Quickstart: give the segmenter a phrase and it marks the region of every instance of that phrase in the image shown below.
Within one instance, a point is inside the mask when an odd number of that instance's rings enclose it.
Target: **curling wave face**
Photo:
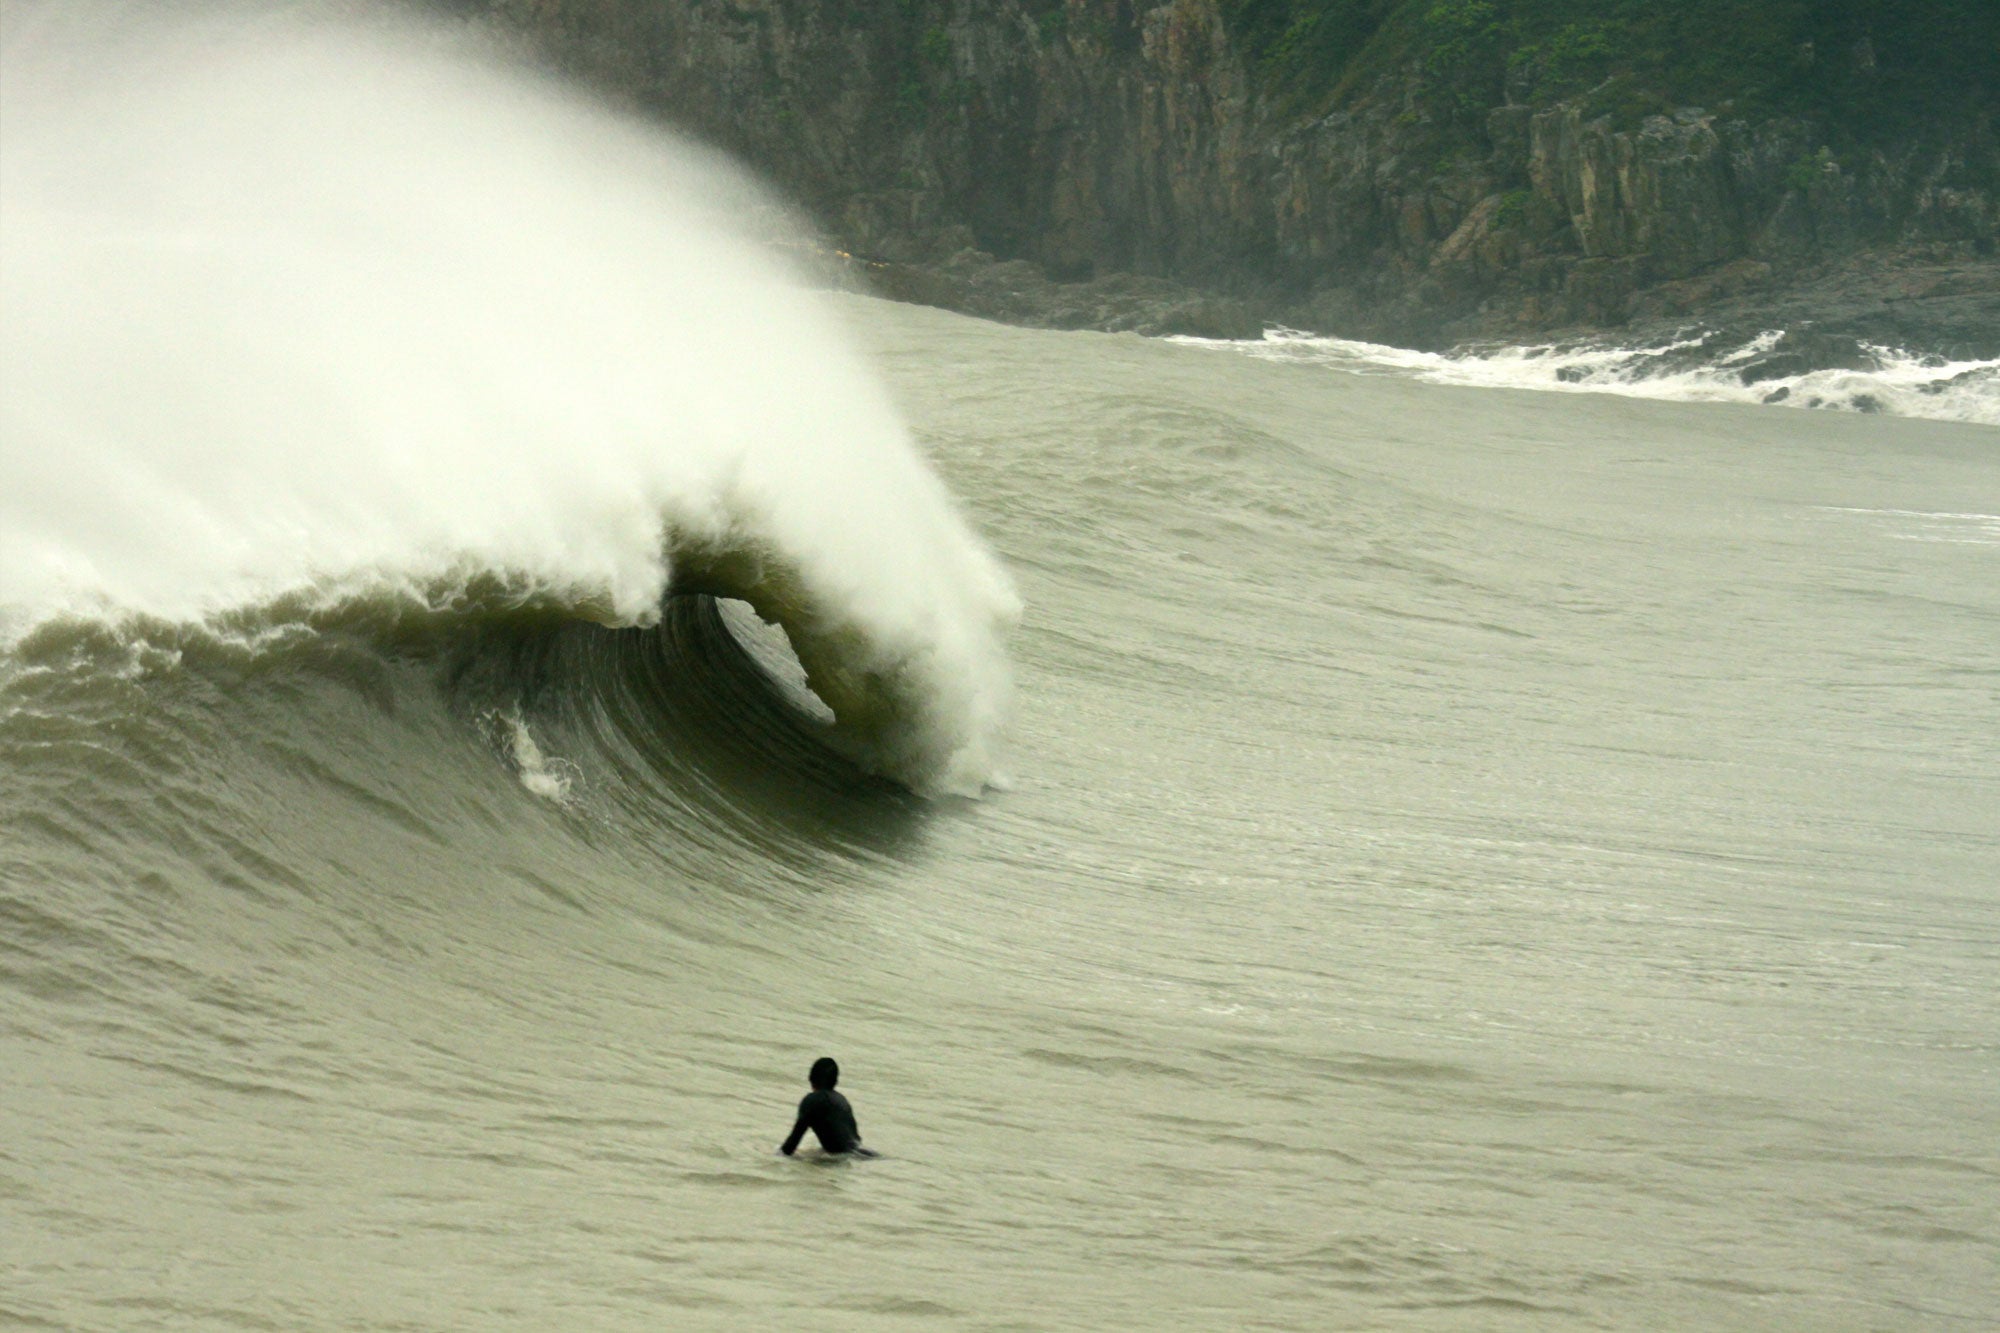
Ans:
[[[0,421],[0,629],[14,646],[54,623],[199,626],[252,639],[340,618],[492,614],[509,606],[614,627],[654,627],[675,591],[738,599],[784,627],[814,693],[834,711],[829,741],[860,763],[920,791],[974,791],[991,778],[1009,687],[1002,637],[1019,610],[1007,576],[965,524],[843,332],[765,247],[740,235],[741,219],[781,217],[772,202],[728,164],[405,18],[254,13],[225,6],[178,17],[74,5],[10,9],[5,30],[0,285],[9,384]]]

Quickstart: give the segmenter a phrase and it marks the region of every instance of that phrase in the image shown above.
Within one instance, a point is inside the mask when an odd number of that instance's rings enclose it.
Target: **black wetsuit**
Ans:
[[[795,1125],[779,1151],[788,1156],[793,1155],[808,1128],[813,1131],[822,1147],[826,1152],[872,1155],[862,1146],[852,1108],[843,1095],[831,1089],[816,1089],[801,1100]]]

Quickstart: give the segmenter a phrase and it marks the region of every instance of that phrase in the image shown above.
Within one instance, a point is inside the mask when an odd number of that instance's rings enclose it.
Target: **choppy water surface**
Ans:
[[[442,97],[460,118],[435,141],[495,171],[562,176],[625,247],[607,259],[563,216],[491,238],[493,264],[612,266],[626,282],[580,295],[552,343],[467,333],[448,282],[410,295],[404,226],[448,236],[440,214],[301,234],[296,198],[260,216],[302,246],[246,288],[318,255],[382,258],[382,281],[313,305],[185,310],[202,268],[132,264],[131,279],[183,320],[94,322],[81,299],[11,317],[5,448],[9,649],[0,673],[0,1322],[83,1329],[1011,1328],[1982,1327],[2000,1261],[2000,833],[2000,430],[1940,422],[1437,385],[1112,336],[1019,331],[855,297],[796,298],[704,222],[652,246],[631,219],[681,196],[678,176],[627,194],[629,140],[602,171],[565,150],[528,164],[464,130],[522,114],[591,140],[596,112],[493,97],[483,74]],[[877,1162],[775,1157],[812,1057],[835,1054]],[[159,201],[92,198],[103,228],[26,229],[10,175],[9,295],[53,291],[44,241],[127,256]],[[358,330],[417,301],[456,354],[389,375]],[[673,285],[741,318],[710,340],[632,297]],[[230,410],[247,381],[302,396],[300,438]],[[474,325],[533,324],[535,299],[478,281]],[[85,353],[113,328],[128,354],[111,386],[51,348]],[[324,357],[244,360],[265,320]],[[598,302],[616,345],[651,338],[626,364],[588,340]],[[744,603],[789,626],[802,670]]]

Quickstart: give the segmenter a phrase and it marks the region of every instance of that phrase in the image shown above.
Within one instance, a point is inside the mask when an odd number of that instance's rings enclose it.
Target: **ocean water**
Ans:
[[[737,225],[776,207],[726,165],[419,29],[13,9],[0,88],[0,351],[0,1324],[88,1330],[1974,1328],[1990,1325],[2000,1258],[2000,430],[1966,422],[1438,382],[1126,336],[1025,331],[803,286]],[[774,1154],[818,1055],[836,1055],[874,1162]]]

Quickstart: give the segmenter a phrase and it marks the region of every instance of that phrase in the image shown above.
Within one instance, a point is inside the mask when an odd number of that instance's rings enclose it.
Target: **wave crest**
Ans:
[[[921,791],[973,791],[990,778],[1009,691],[1003,639],[1019,608],[1006,575],[966,525],[831,313],[743,229],[746,217],[768,230],[783,210],[730,164],[406,18],[256,14],[223,6],[180,17],[73,6],[16,9],[5,35],[0,288],[10,386],[0,413],[0,626],[15,644],[55,621],[199,625],[251,638],[280,626],[546,613],[618,626],[653,625],[676,589],[740,598],[783,627],[851,756]]]

